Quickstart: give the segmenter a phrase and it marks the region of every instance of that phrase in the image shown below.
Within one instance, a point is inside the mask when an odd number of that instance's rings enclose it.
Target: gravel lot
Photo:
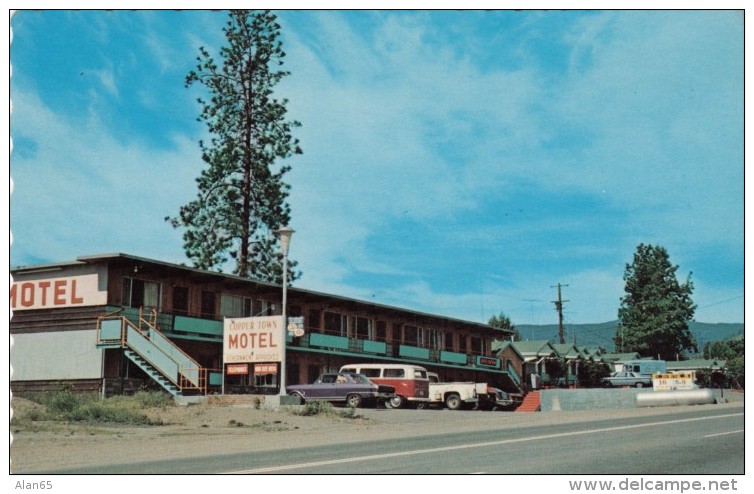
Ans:
[[[12,473],[40,473],[61,468],[141,461],[163,458],[182,458],[214,454],[312,446],[342,442],[352,442],[436,434],[446,431],[475,431],[496,428],[583,421],[598,417],[618,420],[623,417],[657,415],[677,411],[677,407],[642,409],[545,412],[528,413],[467,411],[358,409],[354,418],[345,418],[336,414],[309,416],[296,415],[291,409],[257,409],[250,405],[222,405],[202,403],[188,406],[173,406],[148,412],[169,424],[158,426],[116,426],[45,422],[25,422],[11,427],[12,442],[10,452]],[[37,405],[22,399],[14,398],[12,405],[20,415]],[[705,406],[742,408],[743,396],[738,400],[720,405],[700,405]]]

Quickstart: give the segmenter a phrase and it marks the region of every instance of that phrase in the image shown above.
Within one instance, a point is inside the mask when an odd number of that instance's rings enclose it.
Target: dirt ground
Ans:
[[[72,467],[146,461],[169,457],[175,458],[285,447],[292,447],[331,441],[333,432],[344,427],[360,436],[375,427],[375,422],[356,414],[356,418],[345,418],[335,413],[312,416],[296,415],[292,410],[259,409],[250,404],[235,405],[201,404],[186,405],[143,410],[149,417],[166,424],[142,426],[70,423],[26,420],[10,425],[11,439],[10,456],[12,473],[42,472]],[[22,417],[41,405],[21,398],[14,398],[11,404],[15,415]]]
[[[110,425],[27,421],[11,424],[10,473],[42,473],[64,468],[146,461],[165,458],[182,458],[217,454],[312,446],[327,444],[418,436],[451,430],[457,432],[541,424],[585,421],[598,414],[603,419],[662,414],[678,410],[673,407],[650,409],[602,410],[590,412],[540,412],[536,413],[424,410],[357,409],[353,417],[347,418],[336,413],[305,416],[294,413],[295,408],[259,409],[250,404],[222,404],[203,403],[186,406],[172,406],[144,411],[154,418],[158,418],[167,425],[145,426]],[[18,417],[41,405],[15,397],[11,404]],[[704,406],[743,407],[742,400],[730,403]]]

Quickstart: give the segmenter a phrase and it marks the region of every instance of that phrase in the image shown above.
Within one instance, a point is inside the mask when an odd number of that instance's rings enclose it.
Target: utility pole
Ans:
[[[562,285],[558,282],[557,288],[558,300],[551,302],[554,303],[559,316],[559,344],[565,344],[565,338],[563,322],[563,303],[568,302],[568,300],[562,300],[561,291],[562,286],[566,287],[570,285]],[[555,286],[551,286],[551,288],[555,288]]]

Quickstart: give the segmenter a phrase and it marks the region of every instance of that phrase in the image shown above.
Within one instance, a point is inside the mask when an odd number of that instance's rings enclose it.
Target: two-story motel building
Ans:
[[[262,358],[239,364],[224,361],[224,332],[228,320],[281,315],[282,286],[118,253],[78,257],[76,261],[11,268],[11,388],[15,393],[68,386],[83,391],[96,391],[111,395],[159,385],[174,394],[241,393],[274,394],[279,392],[280,361],[264,362],[265,355],[280,348],[272,336],[256,334],[242,342]],[[290,287],[287,291],[287,316],[298,323],[297,332],[281,331],[287,337],[284,346],[286,384],[311,382],[321,373],[353,362],[396,362],[417,364],[438,373],[443,379],[486,382],[499,388],[517,392],[521,380],[509,361],[493,356],[493,341],[509,340],[512,333],[483,324]]]

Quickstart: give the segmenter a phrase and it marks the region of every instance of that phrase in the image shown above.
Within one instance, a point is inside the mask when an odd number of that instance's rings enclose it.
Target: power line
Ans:
[[[701,307],[697,308],[702,309],[709,307],[710,307],[728,302],[739,299],[744,297],[744,295],[742,294],[737,296],[723,300],[711,303]]]

